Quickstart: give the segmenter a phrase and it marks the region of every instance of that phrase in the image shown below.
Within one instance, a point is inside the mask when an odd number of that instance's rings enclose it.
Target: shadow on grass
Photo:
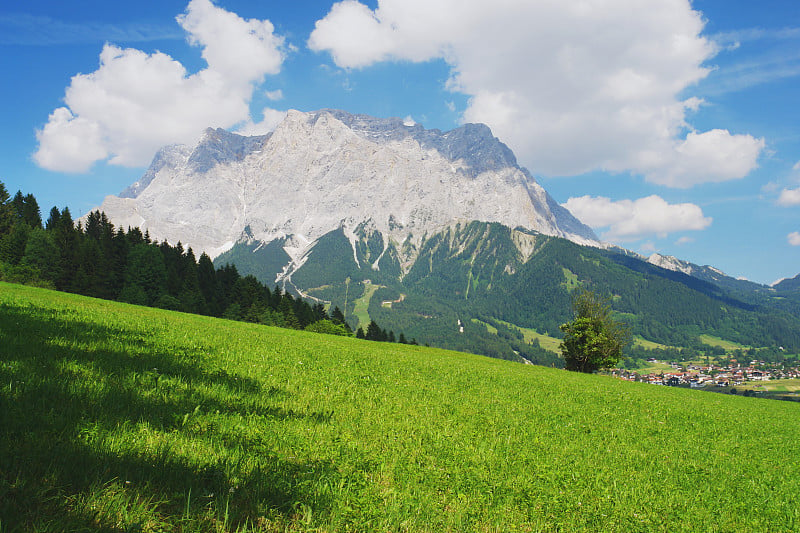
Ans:
[[[210,367],[208,354],[200,347],[177,342],[157,343],[153,331],[118,330],[82,320],[76,315],[34,307],[17,307],[0,304],[0,532],[39,530],[126,530],[101,519],[98,511],[77,510],[74,504],[94,488],[116,480],[127,490],[150,502],[157,516],[172,518],[219,515],[223,508],[229,527],[256,522],[263,513],[289,519],[296,506],[311,503],[317,512],[326,509],[326,502],[308,492],[317,480],[336,475],[336,469],[327,462],[290,462],[275,456],[255,435],[236,434],[226,439],[214,433],[214,427],[196,426],[191,418],[199,412],[262,418],[274,425],[289,421],[326,422],[319,413],[298,413],[270,405],[270,400],[288,393],[278,388],[263,389],[258,381]],[[225,449],[223,456],[199,457],[190,449],[204,439],[206,448]],[[148,434],[182,436],[181,449],[159,437],[147,442]],[[143,442],[114,442],[118,438],[139,439]],[[259,455],[248,454],[248,447],[258,447]],[[129,427],[128,437],[119,437]]]

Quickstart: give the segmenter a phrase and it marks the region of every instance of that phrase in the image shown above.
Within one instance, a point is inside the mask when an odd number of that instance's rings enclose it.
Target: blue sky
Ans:
[[[0,134],[0,178],[9,190],[35,194],[45,215],[52,205],[67,206],[78,217],[139,179],[158,145],[190,141],[209,125],[252,134],[269,130],[287,109],[337,108],[384,117],[409,117],[429,128],[452,129],[464,122],[485,121],[554,197],[606,239],[646,255],[656,252],[717,267],[731,275],[765,283],[800,273],[800,8],[792,0],[651,0],[614,0],[575,2],[500,0],[491,3],[448,0],[313,1],[197,0],[128,3],[91,1],[72,3],[33,0],[0,6],[0,66],[5,74],[0,90],[3,106]]]

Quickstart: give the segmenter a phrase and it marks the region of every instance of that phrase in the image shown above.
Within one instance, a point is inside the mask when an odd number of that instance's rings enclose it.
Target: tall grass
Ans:
[[[380,343],[273,328],[125,305],[21,286],[0,284],[0,531],[708,531],[792,531],[800,528],[796,496],[800,487],[799,405],[644,385],[420,347]]]

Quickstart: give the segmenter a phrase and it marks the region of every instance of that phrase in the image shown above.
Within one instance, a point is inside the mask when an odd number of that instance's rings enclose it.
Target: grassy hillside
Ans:
[[[790,531],[800,529],[798,440],[800,405],[644,385],[432,349],[305,333],[130,306],[26,287],[0,285],[0,531],[735,531]]]

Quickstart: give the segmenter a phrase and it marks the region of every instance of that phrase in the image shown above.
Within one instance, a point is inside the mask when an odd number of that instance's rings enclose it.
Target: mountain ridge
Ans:
[[[298,261],[314,240],[341,225],[352,238],[354,228],[367,221],[399,243],[418,243],[425,233],[434,232],[462,220],[478,220],[502,223],[567,238],[586,244],[600,245],[596,235],[547,194],[526,169],[519,166],[513,153],[484,125],[468,124],[445,133],[405,124],[399,119],[381,119],[334,110],[310,112],[289,111],[286,118],[271,134],[249,138],[210,127],[195,147],[175,146],[162,148],[142,178],[117,196],[108,196],[100,207],[116,224],[138,226],[156,238],[179,241],[213,257],[234,246],[248,225],[254,238],[267,242],[286,237],[286,253]]]

